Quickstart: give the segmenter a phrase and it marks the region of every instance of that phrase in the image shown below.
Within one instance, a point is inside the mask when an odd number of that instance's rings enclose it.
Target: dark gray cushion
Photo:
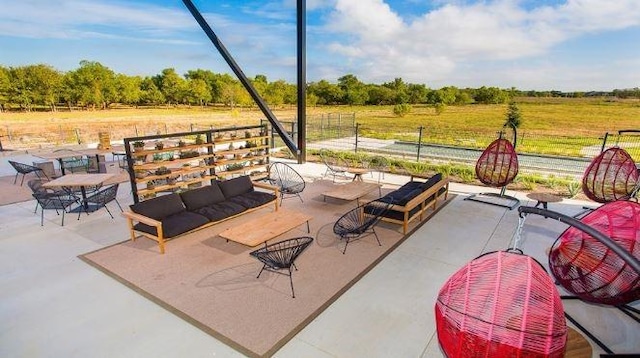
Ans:
[[[226,199],[242,194],[253,191],[253,184],[249,176],[243,176],[219,182],[220,187]]]
[[[249,209],[261,206],[276,199],[275,195],[269,193],[256,191],[249,192],[229,198],[228,201],[240,205],[246,209]]]
[[[164,237],[168,238],[180,235],[191,230],[199,227],[209,222],[209,220],[204,216],[184,210],[183,212],[169,216],[161,220]],[[134,225],[134,229],[154,235],[157,235],[155,227],[140,223]]]
[[[216,182],[211,183],[213,184],[180,193],[181,198],[185,205],[187,210],[194,211],[203,207],[224,201],[225,199],[224,195]]]
[[[206,217],[210,221],[217,221],[225,219],[229,217],[240,213],[246,210],[246,208],[242,206],[235,203],[229,201],[225,201],[208,206],[200,208],[195,212]]]
[[[407,204],[410,200],[421,194],[423,191],[420,189],[403,188],[400,188],[388,194],[378,200],[385,203],[389,203],[394,205],[398,205],[402,206]]]
[[[442,174],[440,173],[438,173],[428,179],[424,184],[424,189],[422,190],[426,190],[431,187],[437,183],[442,180]]]
[[[140,202],[136,204],[130,205],[131,210],[134,212],[156,220],[161,220],[171,215],[180,213],[186,210],[184,205],[180,197],[176,192],[171,194],[165,195]]]

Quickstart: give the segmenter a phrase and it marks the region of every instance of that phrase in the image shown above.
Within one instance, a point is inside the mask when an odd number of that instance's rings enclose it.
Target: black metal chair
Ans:
[[[81,206],[88,215],[87,206],[92,204],[97,206],[97,210],[102,207],[106,209],[112,219],[114,218],[112,214],[107,205],[110,201],[115,201],[122,213],[123,209],[117,199],[117,191],[120,183],[117,183],[112,185],[101,190],[95,192],[91,195],[87,197],[84,204],[86,204]],[[79,220],[82,210],[78,210],[78,218]]]
[[[60,211],[62,211],[62,217],[61,226],[64,226],[64,221],[65,213],[70,211],[69,209],[71,205],[78,202],[78,198],[57,192],[53,193],[39,192],[35,192],[31,194],[36,200],[38,205],[41,207],[41,226],[43,226],[44,210],[55,210],[58,215],[60,215]],[[37,211],[37,205],[36,208]]]
[[[19,174],[22,174],[21,187],[23,184],[25,175],[31,173],[35,173],[38,178],[43,179],[48,179],[48,178],[42,169],[36,166],[30,165],[9,160],[10,165],[16,170],[16,174],[14,180],[14,184],[16,184],[17,178]]]
[[[313,241],[313,237],[298,237],[267,245],[260,249],[250,252],[250,255],[262,262],[263,266],[257,277],[258,279],[264,270],[287,276],[289,275],[292,294],[292,297],[295,298],[292,276],[292,267],[298,270],[294,263],[297,258]],[[287,272],[281,272],[285,270]]]
[[[281,200],[281,205],[285,195],[296,195],[303,203],[303,200],[300,194],[305,188],[305,182],[302,176],[290,166],[287,164],[279,162],[275,162],[270,165],[268,169],[269,174],[268,181],[273,185],[279,187]]]
[[[45,183],[49,180],[43,179],[32,179],[28,181],[28,186],[32,191],[33,193],[42,194],[52,194],[64,196],[68,196],[69,194],[62,190],[56,190],[49,188],[45,188],[42,183]],[[33,213],[36,213],[39,204],[40,203],[36,202],[36,206]]]
[[[347,174],[347,166],[341,165],[339,159],[331,157],[327,150],[321,150],[319,153],[320,158],[326,167],[325,176],[330,175],[333,177],[333,182],[335,182],[336,177],[340,177],[344,179],[351,179]]]
[[[382,246],[375,230],[375,225],[380,221],[382,216],[387,213],[392,204],[375,200],[364,204],[360,205],[346,213],[336,221],[333,228],[333,232],[341,238],[345,240],[345,246],[343,252],[345,255],[348,244],[353,240],[358,238],[366,233],[373,234],[377,241],[379,246]]]

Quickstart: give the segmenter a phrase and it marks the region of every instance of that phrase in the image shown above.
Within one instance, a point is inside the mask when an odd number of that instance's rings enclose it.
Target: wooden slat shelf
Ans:
[[[187,189],[189,184],[204,183],[211,180],[228,178],[240,175],[251,175],[252,180],[260,180],[267,176],[267,167],[269,163],[269,135],[255,135],[247,138],[243,135],[245,130],[260,131],[265,130],[267,126],[247,126],[249,127],[231,128],[133,138],[125,138],[125,142],[132,150],[127,152],[133,164],[130,168],[130,177],[133,190],[134,202],[145,199],[145,197],[155,193]],[[172,153],[176,155],[186,151],[197,151],[201,153],[198,157],[164,159],[135,164],[135,159],[157,157],[163,154]],[[165,146],[161,149],[155,149],[134,150],[131,144],[137,141],[143,141],[149,149],[157,142],[164,142]],[[238,163],[248,163],[243,167],[237,170],[227,171],[225,166]],[[226,136],[222,138],[215,138],[217,133],[233,133],[237,131],[239,135],[233,138]],[[192,143],[192,138],[196,135],[200,135],[205,138],[205,142],[201,144]],[[162,167],[170,169],[172,173],[156,175],[155,170]],[[144,178],[136,178],[135,173],[140,170],[148,172]],[[152,189],[146,189],[145,184],[156,180],[156,186]],[[205,171],[207,175],[192,179],[191,174],[199,173]],[[252,147],[239,149],[238,146],[245,146],[249,142],[259,144]],[[178,140],[184,140],[188,138],[187,144],[183,146],[176,146]],[[166,184],[167,178],[177,178],[176,182],[172,184]],[[182,164],[195,162],[199,164],[186,167]],[[224,155],[240,157],[227,160]],[[232,143],[235,148],[230,150],[227,147]],[[249,153],[255,153],[249,157],[244,157]],[[262,150],[266,153],[258,155]],[[257,164],[262,160],[264,164]]]

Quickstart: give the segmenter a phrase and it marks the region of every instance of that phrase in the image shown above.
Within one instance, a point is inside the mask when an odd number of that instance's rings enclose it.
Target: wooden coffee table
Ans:
[[[309,221],[312,217],[299,212],[294,212],[281,208],[277,211],[271,212],[246,222],[244,222],[235,227],[229,228],[219,234],[220,237],[248,246],[254,247],[264,243],[266,245],[267,241],[289,231],[306,222],[308,232],[310,232]]]
[[[327,197],[329,197],[349,201],[358,199],[363,196],[376,189],[380,190],[381,186],[380,184],[360,181],[353,181],[343,185],[337,185],[336,188],[324,193],[323,193],[325,202]]]

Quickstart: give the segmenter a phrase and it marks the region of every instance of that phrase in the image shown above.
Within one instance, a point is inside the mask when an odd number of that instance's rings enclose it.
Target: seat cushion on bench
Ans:
[[[217,182],[213,182],[211,185],[207,185],[200,188],[190,190],[180,193],[180,196],[185,205],[187,210],[191,211],[195,211],[201,208],[225,201],[225,196],[219,187]]]
[[[174,237],[199,227],[208,223],[209,221],[205,216],[186,211],[168,216],[162,219],[162,226],[164,237]],[[157,236],[156,228],[142,223],[138,223],[133,227],[136,230],[148,233],[152,235]]]
[[[414,198],[423,192],[423,190],[419,188],[411,189],[413,187],[409,186],[405,188],[402,187],[394,191],[387,194],[378,200],[378,201],[395,205],[405,206],[410,200]]]
[[[226,199],[242,194],[254,191],[253,183],[249,176],[240,176],[240,177],[229,179],[230,180],[220,181],[219,184],[220,188]]]
[[[246,209],[256,208],[274,200],[276,200],[276,196],[272,194],[264,192],[256,191],[252,191],[247,193],[246,193],[229,198],[228,201],[240,205]]]
[[[208,218],[208,220],[213,222],[222,220],[234,215],[238,214],[246,210],[246,208],[238,204],[234,203],[230,201],[225,201],[223,202],[217,203],[204,207],[195,210],[195,213],[202,215]]]
[[[157,220],[161,220],[169,216],[177,214],[186,211],[186,209],[180,196],[176,193],[160,196],[149,200],[130,205],[130,209],[135,213]]]

